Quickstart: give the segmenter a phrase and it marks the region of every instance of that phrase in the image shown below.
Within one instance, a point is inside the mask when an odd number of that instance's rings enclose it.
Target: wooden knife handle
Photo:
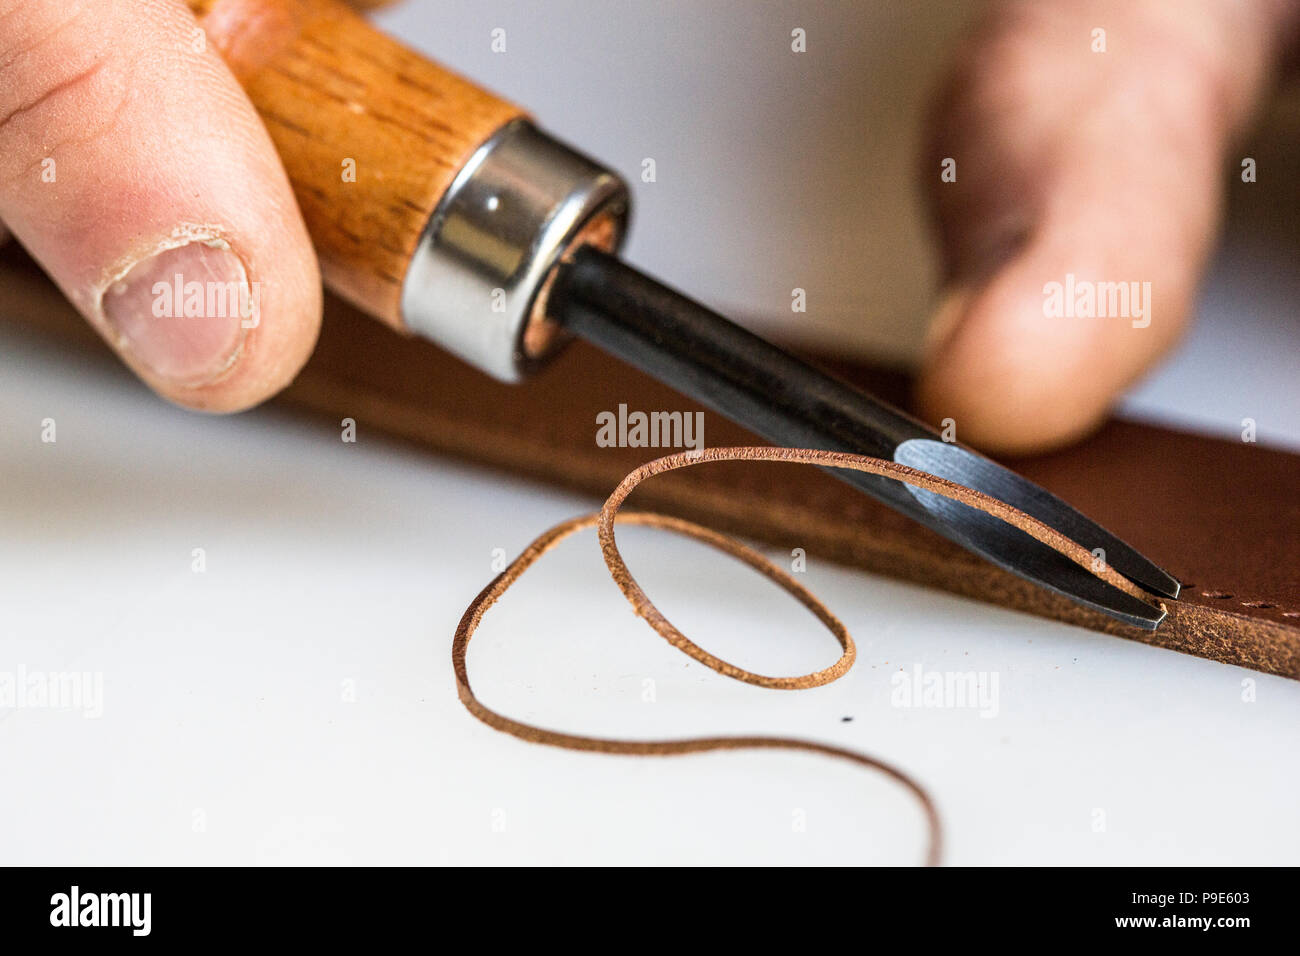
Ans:
[[[403,280],[417,244],[433,210],[476,149],[523,111],[380,33],[338,0],[187,0],[210,42],[231,68],[259,112],[281,156],[319,257],[326,286],[359,307],[396,328],[404,328],[401,306]]]

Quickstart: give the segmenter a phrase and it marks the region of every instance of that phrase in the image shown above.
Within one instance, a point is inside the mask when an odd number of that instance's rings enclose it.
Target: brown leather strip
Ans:
[[[935,865],[940,856],[941,832],[936,807],[924,788],[901,770],[868,755],[812,742],[777,737],[722,737],[651,741],[626,741],[557,732],[514,720],[486,707],[472,692],[466,661],[467,646],[487,610],[545,553],[575,532],[596,525],[602,552],[611,575],[637,614],[673,646],[726,677],[771,689],[807,689],[835,681],[850,669],[857,654],[850,634],[828,608],[790,575],[744,544],[683,519],[647,512],[618,513],[629,495],[643,482],[654,476],[702,464],[725,461],[776,462],[844,468],[890,477],[976,507],[1018,527],[1100,577],[1143,600],[1150,597],[1107,566],[1094,567],[1092,553],[1037,520],[1000,501],[970,489],[890,461],[826,451],[739,446],[666,456],[638,467],[622,481],[596,514],[571,519],[543,533],[472,601],[459,622],[452,643],[452,661],[459,699],[473,715],[493,728],[529,742],[568,749],[626,755],[667,756],[726,749],[773,748],[809,751],[848,760],[884,773],[906,786],[922,805],[930,828],[926,864]],[[834,634],[844,653],[829,668],[797,677],[773,677],[756,674],[706,652],[667,620],[634,579],[616,545],[615,522],[660,528],[692,537],[742,561],[782,587],[808,609]]]
[[[1255,444],[1222,440],[1117,420],[1083,443],[1054,454],[1006,463],[1124,538],[1187,585],[1155,633],[1129,627],[1046,592],[974,556],[827,475],[805,470],[795,483],[779,464],[757,469],[721,464],[704,478],[689,472],[668,475],[642,492],[647,506],[783,548],[802,547],[809,555],[1130,639],[1269,673],[1300,679],[1300,456]],[[330,300],[320,341],[313,358],[282,399],[338,422],[343,416],[356,419],[363,442],[382,431],[435,450],[601,497],[627,473],[657,453],[654,449],[597,447],[595,414],[619,408],[693,412],[701,407],[644,375],[578,343],[535,380],[521,387],[491,381],[428,343],[402,338],[336,300]],[[0,315],[68,343],[87,343],[108,362],[107,351],[43,276],[13,248],[0,255]],[[908,377],[896,371],[845,361],[823,361],[833,372],[892,402],[906,402]],[[704,436],[709,446],[754,444],[753,434],[709,412]]]

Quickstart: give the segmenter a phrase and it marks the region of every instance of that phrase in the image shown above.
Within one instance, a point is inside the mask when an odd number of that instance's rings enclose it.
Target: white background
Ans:
[[[922,818],[898,785],[812,755],[734,753],[654,760],[575,754],[523,744],[476,723],[456,701],[449,660],[451,633],[468,600],[490,579],[493,548],[512,556],[540,531],[594,503],[392,444],[363,429],[356,444],[341,443],[337,429],[272,409],[223,420],[166,407],[116,367],[74,358],[5,330],[0,350],[0,671],[90,671],[104,676],[103,716],[53,709],[0,710],[0,861],[7,863],[590,862],[914,863],[922,856]],[[470,651],[470,673],[483,700],[513,716],[565,731],[635,737],[771,733],[838,743],[895,761],[931,789],[945,821],[949,863],[1294,863],[1300,856],[1295,810],[1300,684],[1135,644],[828,565],[810,554],[805,582],[844,620],[859,643],[859,663],[844,679],[818,690],[778,693],[732,683],[677,653],[632,615],[607,576],[590,532],[545,559],[487,617]],[[1222,257],[1205,298],[1204,319],[1176,359],[1128,400],[1129,412],[1232,436],[1245,416],[1257,417],[1264,440],[1300,448],[1300,390],[1296,386],[1295,273],[1237,249]],[[785,595],[695,544],[629,530],[620,536],[635,573],[670,618],[712,652],[764,673],[810,672],[834,659],[835,643]],[[891,707],[891,675],[918,665],[929,670],[997,673],[999,713]],[[659,259],[684,284],[725,301],[732,282],[710,267]],[[642,223],[641,251],[651,259],[674,242],[667,217]],[[754,241],[771,241],[770,211],[754,215]],[[400,26],[427,22],[427,9],[390,15]],[[664,195],[665,210],[695,210],[691,197]],[[57,443],[39,441],[43,418],[57,420]],[[628,67],[646,83],[654,66],[649,55]],[[449,3],[444,37],[468,15]],[[192,573],[192,548],[205,549],[207,573]],[[1245,680],[1255,681],[1255,702],[1242,701]],[[726,176],[699,175],[730,190]]]

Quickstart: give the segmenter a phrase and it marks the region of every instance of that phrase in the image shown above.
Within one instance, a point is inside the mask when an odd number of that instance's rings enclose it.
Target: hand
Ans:
[[[0,0],[0,218],[128,365],[160,394],[184,406],[215,411],[243,409],[271,395],[291,380],[313,349],[320,321],[321,281],[311,244],[280,161],[254,109],[182,0]]]
[[[1113,400],[1176,342],[1188,319],[1219,222],[1223,190],[1238,162],[1229,149],[1265,93],[1284,44],[1295,39],[1300,17],[1298,0],[1029,0],[999,3],[965,45],[936,105],[924,167],[944,257],[947,293],[934,322],[917,397],[925,415],[935,421],[952,417],[959,439],[993,453],[1023,453],[1079,439],[1100,422]],[[1068,275],[1091,284],[1126,282],[1149,302],[1129,302],[1129,315],[1056,315],[1045,286],[1072,283]],[[941,181],[941,162],[955,159],[956,182]],[[1097,29],[1104,30],[1104,52],[1097,50]]]

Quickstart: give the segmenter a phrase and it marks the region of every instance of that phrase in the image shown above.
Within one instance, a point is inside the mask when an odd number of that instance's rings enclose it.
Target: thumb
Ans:
[[[110,345],[153,389],[181,404],[212,410],[234,410],[256,403],[287,383],[305,360],[315,342],[321,307],[320,277],[308,237],[277,154],[251,105],[183,5],[170,0],[121,3],[114,0],[0,0],[0,217]]]
[[[1220,173],[1225,151],[1266,86],[1274,4],[1258,4],[1250,17],[1212,0],[1177,6],[1143,0],[1085,0],[1078,4],[1004,4],[971,40],[936,111],[927,169],[939,170],[941,158],[955,158],[957,182],[929,181],[951,284],[933,326],[918,386],[918,404],[931,420],[954,419],[959,439],[995,453],[1022,453],[1076,440],[1100,423],[1113,400],[1176,342],[1187,321],[1220,218]]]
[[[1062,182],[1019,249],[989,276],[965,286],[961,276],[939,310],[917,393],[924,411],[935,420],[954,419],[961,440],[995,453],[1021,453],[1080,439],[1104,417],[1113,399],[1174,344],[1187,323],[1217,218],[1216,163],[1176,176],[1177,188],[1146,175],[1127,179],[1105,160],[1088,172],[1108,179],[1104,192]],[[1089,198],[1093,195],[1106,196],[1104,205]]]

